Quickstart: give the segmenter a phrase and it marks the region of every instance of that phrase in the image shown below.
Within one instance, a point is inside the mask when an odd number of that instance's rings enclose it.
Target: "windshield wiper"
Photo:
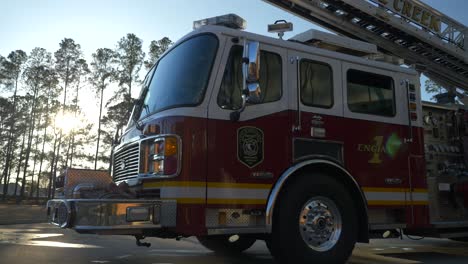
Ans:
[[[143,106],[144,110],[145,108],[146,114],[150,114],[149,106],[146,104],[144,104]]]
[[[131,117],[133,120],[137,129],[142,131],[143,127],[139,120],[139,116],[141,115],[141,107],[145,107],[147,105],[142,105],[143,101],[140,99],[136,99],[135,102],[134,110]]]

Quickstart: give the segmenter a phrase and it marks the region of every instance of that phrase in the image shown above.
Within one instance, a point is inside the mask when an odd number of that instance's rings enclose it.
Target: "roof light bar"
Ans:
[[[193,29],[197,29],[203,26],[208,25],[216,25],[228,27],[230,28],[244,30],[246,27],[247,22],[242,18],[237,15],[233,14],[225,14],[227,15],[218,16],[204,19],[196,21],[193,22]]]

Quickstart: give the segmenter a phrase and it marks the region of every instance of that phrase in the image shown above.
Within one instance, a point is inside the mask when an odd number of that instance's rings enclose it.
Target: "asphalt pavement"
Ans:
[[[27,206],[15,208],[20,216],[20,224],[15,224],[13,215],[6,212],[8,208],[0,205],[0,223],[10,223],[8,224],[0,224],[0,263],[31,264],[56,264],[106,263],[149,264],[180,264],[184,263],[199,264],[231,263],[236,264],[270,264],[275,263],[263,241],[258,241],[248,250],[239,256],[223,256],[217,255],[204,248],[192,237],[178,241],[171,239],[148,238],[144,241],[153,244],[150,248],[136,246],[134,238],[129,236],[112,236],[82,235],[71,230],[63,229],[44,223],[36,223],[42,221],[43,207],[28,208]],[[468,264],[468,243],[457,242],[445,239],[426,239],[415,241],[406,238],[402,240],[396,239],[372,240],[370,244],[358,244],[354,251],[349,263],[392,263],[399,264],[414,263],[437,264]],[[30,214],[22,212],[30,210]]]
[[[0,204],[0,225],[26,224],[33,223],[44,223],[47,219],[46,214],[46,210],[45,205],[39,205],[11,204],[7,204],[3,203],[5,204]]]

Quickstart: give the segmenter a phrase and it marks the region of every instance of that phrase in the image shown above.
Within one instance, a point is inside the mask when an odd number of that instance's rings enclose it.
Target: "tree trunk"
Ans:
[[[72,168],[73,166],[73,159],[75,148],[75,134],[73,134],[73,137],[71,139],[71,144],[70,157],[69,161],[70,159],[70,166],[68,167]]]
[[[133,78],[131,78],[131,79],[128,85],[129,85],[129,98],[132,98],[131,92],[132,88],[132,83],[131,85],[132,81]]]
[[[53,178],[54,171],[54,167],[56,156],[56,150],[58,138],[58,134],[55,134],[54,144],[53,151],[52,160],[50,164],[51,164],[51,169],[49,177],[48,190],[48,199],[50,199],[52,194],[52,183],[54,176]]]
[[[47,124],[44,128],[43,140],[42,144],[42,148],[40,156],[40,162],[38,174],[38,182],[36,192],[36,199],[40,198],[39,197],[39,188],[40,188],[39,184],[41,176],[43,163],[44,157],[45,144],[46,140],[47,130]],[[45,124],[47,122],[46,120]]]
[[[36,133],[35,141],[34,154],[33,166],[31,178],[31,183],[29,195],[29,199],[32,198],[34,189],[34,178],[35,170],[37,162],[37,157],[39,138],[39,133]],[[40,113],[38,120],[38,122],[37,127],[39,128],[41,124],[41,120],[42,116]],[[38,185],[38,182],[37,183]]]
[[[79,92],[81,80],[81,72],[80,75],[78,77],[76,88],[75,106],[75,110],[74,114],[75,118],[77,117],[78,105],[79,96]],[[75,152],[75,135],[76,134],[72,133],[72,139],[71,137],[72,144],[71,148],[70,161],[70,167],[73,167],[73,163],[72,163]]]
[[[8,184],[6,190],[7,190],[7,194],[9,190],[9,185],[8,187],[11,177],[12,170],[10,169],[8,174],[7,179]]]
[[[63,114],[65,114],[66,106],[66,101],[68,85],[70,80],[70,65],[69,67],[70,62],[70,58],[67,58],[66,74],[65,77],[64,94],[63,109],[62,107]],[[68,161],[68,154],[67,152],[66,159],[66,164]],[[60,139],[62,139],[62,132],[60,132]]]
[[[56,179],[57,173],[58,165],[60,154],[60,150],[62,138],[62,134],[60,132],[59,140],[58,138],[57,150],[55,158],[55,163],[53,167],[53,171],[52,184],[53,185],[52,192],[52,198],[55,198],[56,183]]]
[[[28,138],[26,150],[25,156],[26,154],[25,161],[23,171],[22,184],[20,192],[20,199],[24,199],[24,194],[26,182],[27,169],[29,165],[29,161],[32,144],[32,141],[34,137],[34,133],[35,125],[36,117],[35,119],[36,111],[37,99],[38,87],[35,87],[34,92],[30,115],[28,123],[30,124],[29,130],[28,133]]]
[[[45,144],[46,140],[47,130],[47,125],[44,128],[43,140],[42,144],[42,148],[40,156],[40,162],[38,176],[38,182],[36,192],[36,199],[40,198],[39,197],[39,192],[40,184],[39,186],[41,176],[43,163],[44,157]],[[47,124],[47,118],[45,122]],[[48,104],[47,107],[45,108],[48,108]]]
[[[20,152],[17,169],[17,173],[15,183],[14,197],[15,196],[16,198],[17,194],[18,184],[21,170],[21,166],[23,154],[25,142],[25,137],[26,133],[24,133],[22,137],[22,142]]]
[[[49,115],[49,102],[50,90],[50,86],[47,93],[46,107],[45,110],[44,124],[44,128],[41,154],[40,155],[40,163],[38,175],[38,183],[36,191],[36,199],[40,198],[39,197],[39,188],[40,188],[39,184],[41,176],[43,163],[44,157],[45,148],[45,144],[47,136],[48,121]]]
[[[9,130],[8,137],[7,150],[6,155],[5,164],[3,172],[3,181],[4,179],[3,186],[3,195],[2,199],[5,200],[6,197],[8,192],[10,175],[11,175],[11,158],[13,150],[13,131],[15,123],[15,119],[16,105],[17,101],[16,98],[18,87],[18,81],[19,77],[18,75],[15,81],[15,88],[13,98],[13,102],[12,117],[11,124]]]
[[[97,167],[98,156],[99,148],[100,139],[101,129],[101,118],[102,114],[103,98],[103,94],[104,88],[101,88],[101,89],[100,108],[98,124],[98,132],[97,143],[95,159],[95,164],[94,168],[96,171]]]
[[[71,59],[67,58],[67,65],[65,79],[64,91],[64,95],[63,108],[65,108],[66,104],[66,99],[68,86],[69,80],[69,66],[70,60]]]

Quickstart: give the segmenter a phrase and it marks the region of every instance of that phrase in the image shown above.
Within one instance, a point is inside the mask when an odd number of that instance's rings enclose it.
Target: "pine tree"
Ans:
[[[78,68],[77,69],[77,77],[75,87],[75,97],[73,101],[74,105],[73,108],[73,112],[76,119],[79,114],[80,107],[79,106],[79,93],[82,87],[86,85],[86,80],[87,76],[90,72],[87,62],[83,59],[79,59],[77,63]],[[65,166],[66,168],[70,162],[70,167],[73,167],[73,161],[76,145],[76,141],[75,143],[77,132],[74,128],[70,133],[70,137],[69,144],[67,150]]]
[[[75,43],[73,39],[69,38],[65,38],[59,43],[60,48],[54,53],[55,59],[55,69],[59,77],[60,82],[64,97],[63,101],[63,105],[66,106],[67,104],[67,95],[68,89],[71,84],[77,80],[80,65],[79,62],[82,56],[81,49],[80,45]]]
[[[27,170],[29,166],[29,161],[33,139],[34,138],[35,126],[38,103],[38,97],[44,87],[44,81],[52,70],[52,65],[51,54],[42,48],[34,48],[27,62],[27,66],[23,74],[25,82],[32,97],[31,100],[31,105],[29,110],[27,140],[25,152],[25,160],[23,170],[23,174],[20,195],[23,199],[26,183]]]
[[[160,57],[169,47],[173,45],[173,43],[169,38],[165,37],[161,39],[156,41],[156,40],[151,41],[149,48],[148,56],[148,60],[145,61],[145,66],[148,71],[155,63]]]
[[[114,64],[116,56],[115,52],[110,49],[106,48],[99,48],[96,52],[92,54],[93,61],[91,63],[91,72],[89,80],[93,86],[100,99],[99,107],[100,107],[99,113],[98,128],[96,147],[96,153],[94,163],[94,169],[97,169],[97,165],[101,132],[102,115],[104,102],[104,91],[112,80],[115,75],[115,71]]]
[[[12,163],[12,157],[14,150],[13,142],[15,123],[16,110],[17,102],[17,95],[19,87],[19,82],[21,75],[23,71],[24,65],[27,59],[27,54],[21,50],[17,50],[10,53],[7,58],[0,61],[1,77],[0,81],[3,86],[9,90],[14,89],[13,97],[13,101],[11,111],[11,119],[9,123],[8,142],[6,148],[6,156],[3,168],[3,174],[2,172],[3,182],[3,199],[5,199],[8,192],[9,175],[11,175]]]
[[[125,93],[131,98],[132,96],[132,86],[134,83],[138,84],[140,80],[139,79],[139,72],[143,63],[145,55],[142,49],[142,40],[138,38],[135,34],[129,33],[124,37],[119,40],[116,51],[117,56],[118,72],[118,79],[120,87],[124,88]],[[124,91],[120,90],[117,94],[120,94]]]

